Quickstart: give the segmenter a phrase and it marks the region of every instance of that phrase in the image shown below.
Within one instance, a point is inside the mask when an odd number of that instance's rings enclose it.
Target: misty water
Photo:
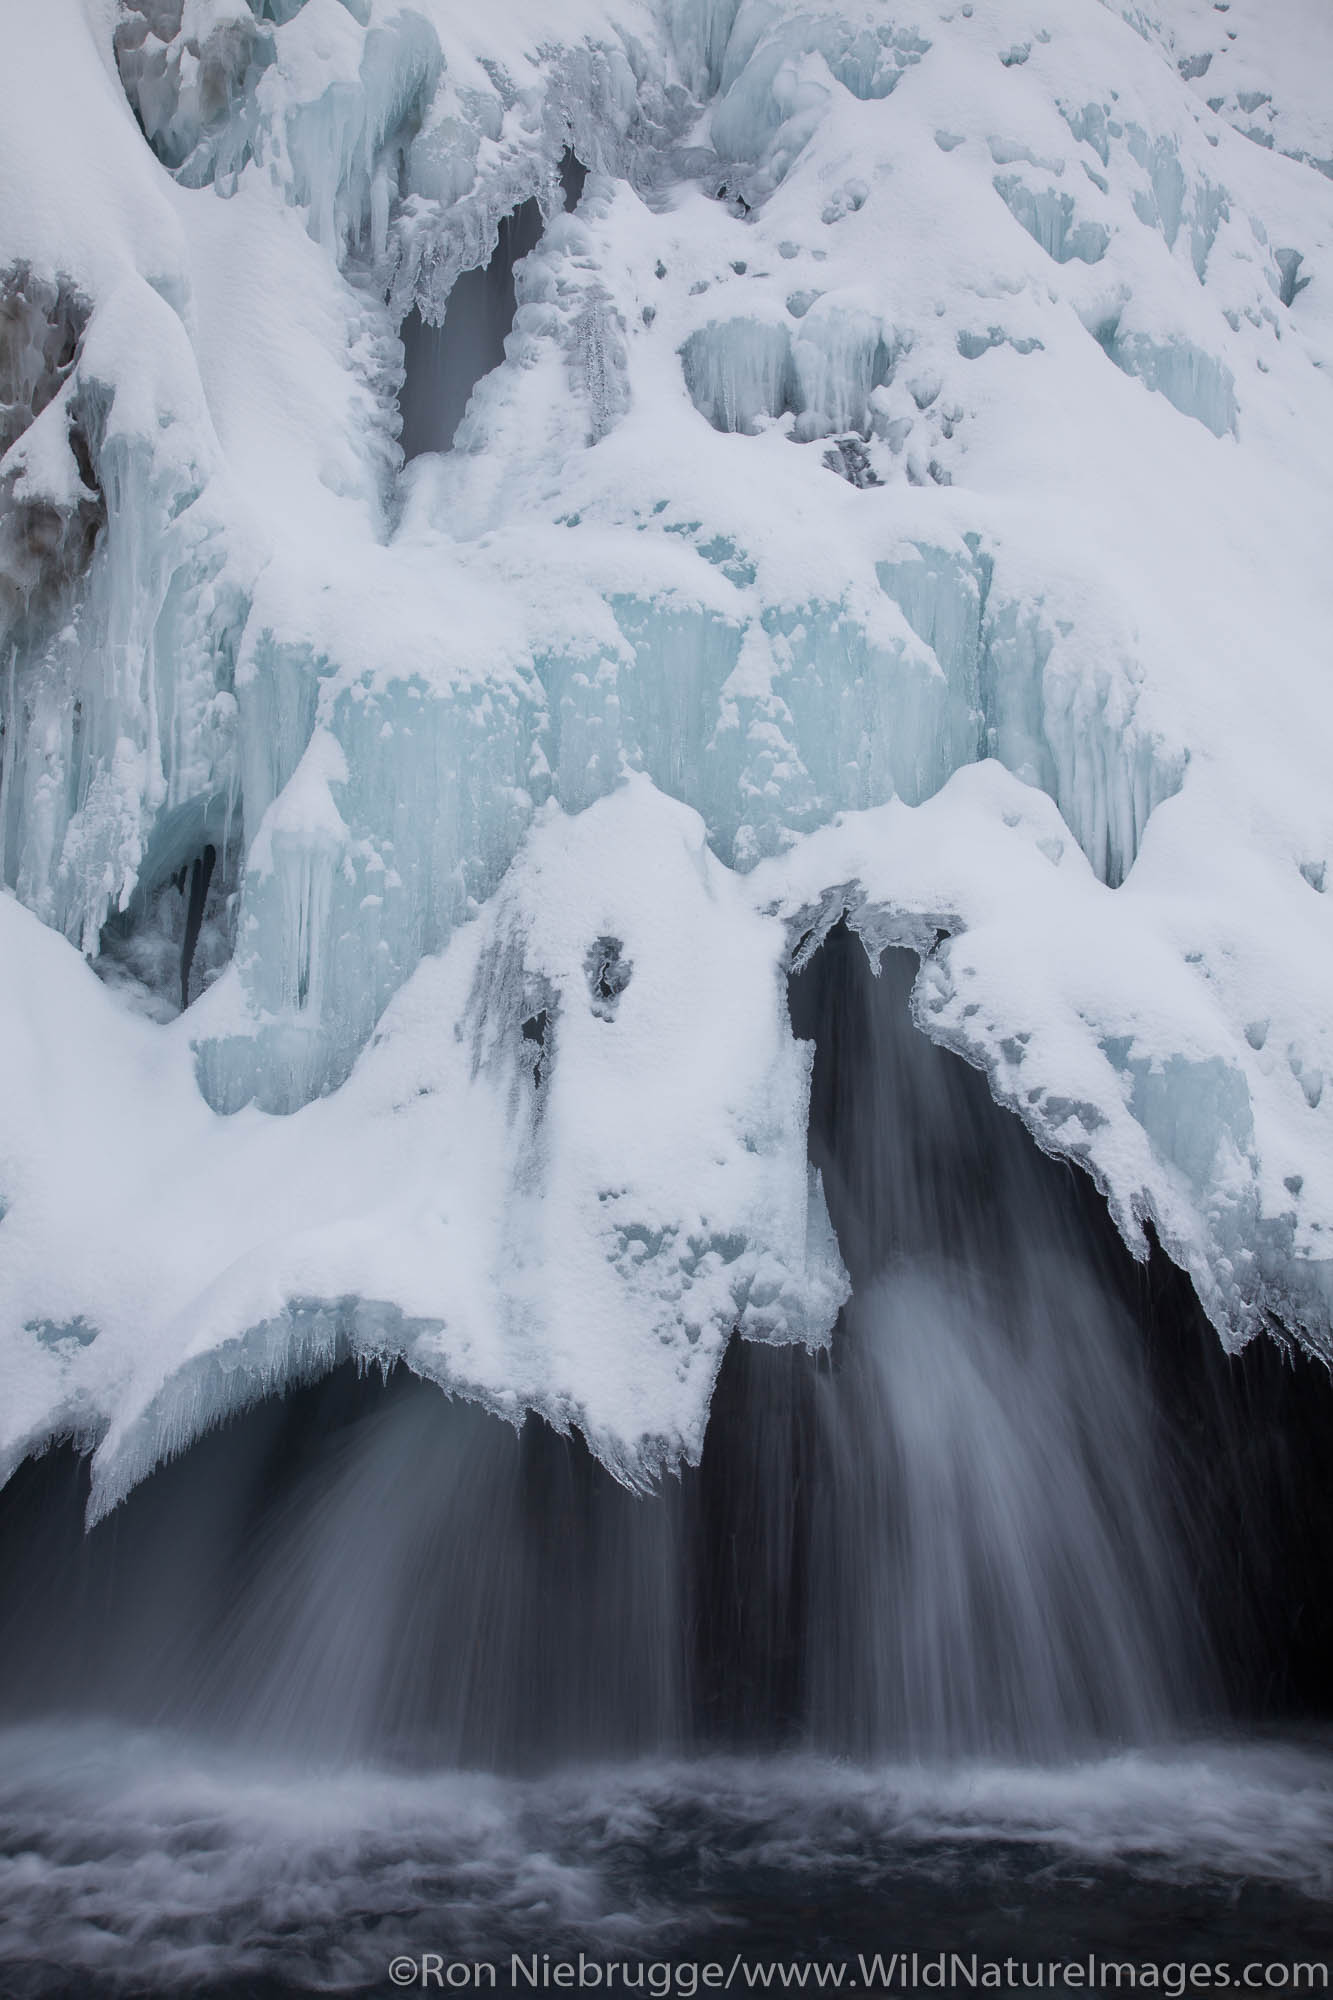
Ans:
[[[4,1497],[0,1650],[0,1966],[15,1992],[382,1990],[395,1953],[495,1962],[504,1985],[514,1951],[675,1966],[776,1954],[813,1962],[902,1950],[1217,1960],[1308,1957],[1333,1923],[1333,1746],[1320,1731],[1329,1621],[1316,1584],[1333,1542],[1315,1440],[1330,1411],[1323,1376],[1270,1354],[1231,1363],[1164,1268],[1137,1273],[1075,1170],[1043,1158],[973,1070],[924,1039],[908,1013],[915,957],[891,952],[876,979],[856,938],[840,929],[790,989],[794,1025],[816,1045],[811,1142],[855,1291],[826,1355],[732,1343],[700,1465],[639,1498],[534,1417],[519,1430],[404,1375],[358,1380],[351,1369],[250,1412],[161,1470],[88,1536],[81,1527],[87,1475],[69,1449],[25,1467]]]

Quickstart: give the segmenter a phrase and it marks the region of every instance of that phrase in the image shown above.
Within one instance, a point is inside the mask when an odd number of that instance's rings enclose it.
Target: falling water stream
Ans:
[[[1043,1158],[974,1072],[917,1033],[907,1007],[915,959],[892,953],[876,980],[857,941],[840,929],[792,988],[793,1023],[817,1045],[811,1138],[855,1291],[828,1355],[732,1344],[701,1462],[647,1501],[621,1490],[580,1445],[530,1418],[521,1432],[406,1376],[358,1381],[349,1370],[237,1421],[164,1469],[88,1537],[78,1516],[87,1476],[69,1451],[23,1469],[0,1519],[0,1969],[20,1992],[378,1990],[394,1952],[508,1962],[508,1953],[575,1951],[642,1964],[775,1953],[828,1960],[883,1948],[1131,1952],[1143,1957],[1282,1957],[1331,1932],[1333,1763],[1317,1721],[1329,1616],[1306,1601],[1333,1544],[1323,1480],[1300,1467],[1294,1403],[1330,1410],[1323,1378],[1265,1362],[1240,1375],[1214,1348],[1192,1373],[1154,1304],[1070,1169]]]
[[[944,1757],[999,1751],[1046,1759],[1097,1741],[1148,1743],[1176,1726],[1207,1688],[1207,1664],[1195,1625],[1172,1478],[1135,1329],[1088,1259],[1067,1174],[1050,1172],[1014,1119],[996,1119],[978,1078],[911,1028],[906,1004],[913,962],[889,967],[866,1021],[857,986],[827,992],[820,1044],[853,1056],[849,1072],[836,1072],[838,1133],[823,1162],[855,1291],[833,1367],[819,1382],[811,1644],[813,1732],[817,1740],[863,1753]]]

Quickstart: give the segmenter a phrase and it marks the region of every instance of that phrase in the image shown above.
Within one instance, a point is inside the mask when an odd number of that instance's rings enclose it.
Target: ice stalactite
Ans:
[[[198,495],[201,468],[190,448],[155,461],[123,421],[122,404],[99,359],[114,336],[114,309],[97,319],[86,302],[19,269],[6,291],[7,426],[0,610],[9,662],[0,829],[4,879],[91,956],[109,915],[126,912],[132,894],[153,892],[183,822],[209,816],[200,790],[235,793],[234,700],[229,688],[236,602],[218,577],[223,564],[205,524],[179,521]],[[163,301],[153,300],[169,354],[175,319]]]
[[[1118,368],[1162,396],[1182,414],[1197,421],[1218,438],[1235,433],[1237,418],[1234,378],[1229,368],[1185,339],[1159,340],[1144,332],[1123,328],[1119,316],[1094,326],[1095,338]]]
[[[804,313],[793,334],[782,323],[769,327],[745,321],[714,324],[691,336],[681,351],[685,377],[694,405],[722,432],[752,432],[762,420],[795,415],[794,436],[803,441],[852,431],[869,436],[871,393],[890,382],[900,339],[871,314],[846,308],[816,309]]]
[[[1041,247],[1059,264],[1075,259],[1087,264],[1096,264],[1105,256],[1110,234],[1104,224],[1076,218],[1075,200],[1068,194],[1044,189],[1035,190],[1017,176],[998,176],[994,183],[996,191],[1014,216]]]

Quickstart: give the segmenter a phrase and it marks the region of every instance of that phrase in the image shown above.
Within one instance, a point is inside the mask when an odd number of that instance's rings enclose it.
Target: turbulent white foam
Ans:
[[[376,1985],[399,1952],[507,1961],[510,1951],[677,1960],[756,1950],[747,1886],[833,1910],[840,1892],[899,1913],[883,1937],[933,1911],[931,1881],[947,1909],[960,1857],[983,1858],[994,1886],[1027,1906],[1030,1925],[1063,1889],[1123,1896],[1133,1883],[1151,1886],[1168,1924],[1208,1911],[1218,1955],[1263,1955],[1227,1906],[1244,1884],[1282,1893],[1283,1953],[1307,1954],[1326,1924],[1333,1809],[1328,1752],[1303,1745],[1190,1745],[1157,1757],[1123,1756],[1067,1768],[860,1769],[805,1759],[614,1767],[526,1782],[363,1769],[333,1774],[246,1763],[184,1740],[92,1726],[7,1731],[0,1740],[0,1960],[29,1992],[77,1977],[176,1992],[186,1983],[268,1977],[332,1992]],[[1133,1917],[1127,1915],[1119,1957],[1134,1951]]]

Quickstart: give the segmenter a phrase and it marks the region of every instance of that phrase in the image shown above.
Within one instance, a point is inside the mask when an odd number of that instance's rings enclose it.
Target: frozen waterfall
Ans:
[[[229,1411],[347,1358],[410,1368],[502,1415],[574,1423],[632,1486],[696,1458],[729,1335],[821,1346],[846,1291],[818,1183],[806,1176],[802,1058],[778,1005],[782,979],[845,909],[870,942],[934,950],[913,1003],[919,1026],[979,1067],[1043,1148],[1086,1167],[1136,1257],[1160,1241],[1231,1351],[1260,1336],[1328,1356],[1333,1183],[1324,685],[1329,322],[1321,279],[1330,154],[1295,50],[1319,30],[1306,0],[1220,25],[1177,0],[1127,16],[1094,0],[1031,29],[940,0],[874,24],[838,11],[585,0],[549,37],[507,17],[467,25],[449,0],[157,5],[56,0],[9,45],[0,356],[0,1080],[13,1144],[1,1165],[0,1352],[14,1392],[0,1412],[0,1467],[71,1433],[96,1450],[95,1512]],[[583,961],[611,938],[634,973],[615,1012],[589,1018]],[[711,1050],[688,1093],[656,1091],[670,1044]],[[61,131],[63,167],[40,203],[17,192]],[[558,925],[536,941],[552,866],[569,875]],[[537,1095],[509,1089],[547,1022]]]
[[[22,1467],[0,1500],[0,1901],[0,1964],[121,1969],[150,1991],[262,1969],[286,1991],[338,1980],[372,1992],[390,1947],[481,1959],[537,1949],[664,1964],[729,1950],[813,1952],[811,1895],[828,1914],[830,1951],[874,1944],[866,1884],[881,1884],[930,1941],[966,1915],[986,1949],[1033,1949],[1032,1918],[1011,1931],[1007,1900],[1031,1907],[1046,1951],[1130,1881],[1144,1934],[1171,1939],[1188,1920],[1215,1950],[1247,1948],[1256,1895],[1293,1940],[1312,1940],[1325,1920],[1328,1770],[1316,1749],[1275,1735],[1324,1710],[1333,1520],[1322,1456],[1333,1397],[1315,1364],[1224,1355],[1159,1254],[1145,1287],[1098,1206],[991,1101],[983,1080],[912,1027],[910,954],[889,954],[877,978],[858,938],[840,926],[792,986],[793,1014],[816,1044],[811,1131],[856,1291],[829,1358],[735,1339],[723,1364],[701,1460],[650,1497],[626,1492],[581,1444],[529,1415],[521,1431],[396,1369],[387,1383],[344,1368],[213,1431],[85,1534],[86,1468],[66,1449]],[[1269,1747],[1237,1734],[1261,1718]]]
[[[888,1909],[911,1950],[966,1937],[1053,1954],[1131,1936],[1136,1957],[1257,1961],[1261,1940],[1317,1940],[1329,1909],[1333,1352],[1333,844],[1328,467],[1333,449],[1333,32],[1322,0],[584,0],[475,9],[454,0],[46,0],[10,10],[0,63],[0,1975],[28,1993],[380,1991],[394,1951],[473,1968],[504,1948],[667,1969],[657,2000],[759,1951],[868,1991]]]
[[[1269,1593],[1264,1571],[1327,1562],[1333,1517],[1319,1490],[1315,1441],[1333,1402],[1314,1369],[1277,1371],[1282,1397],[1266,1420],[1264,1368],[1199,1357],[1200,1326],[1158,1327],[1113,1236],[965,1067],[917,1034],[907,1009],[911,956],[893,953],[878,978],[853,934],[840,929],[793,984],[793,1010],[816,1044],[814,1137],[856,1291],[828,1358],[735,1341],[724,1363],[701,1463],[647,1498],[628,1493],[578,1443],[531,1417],[519,1431],[398,1371],[384,1387],[346,1372],[239,1420],[157,1476],[85,1539],[77,1510],[86,1481],[54,1459],[17,1477],[7,1517],[3,1691],[10,1704],[165,1720],[274,1755],[526,1769],[565,1759],[777,1742],[878,1758],[1008,1755],[1048,1762],[1105,1745],[1158,1743],[1264,1693],[1280,1709],[1305,1697],[1275,1690],[1268,1661],[1292,1672],[1327,1620]],[[1180,1408],[1172,1369],[1201,1374],[1212,1400]],[[1249,1524],[1218,1533],[1229,1508]]]

